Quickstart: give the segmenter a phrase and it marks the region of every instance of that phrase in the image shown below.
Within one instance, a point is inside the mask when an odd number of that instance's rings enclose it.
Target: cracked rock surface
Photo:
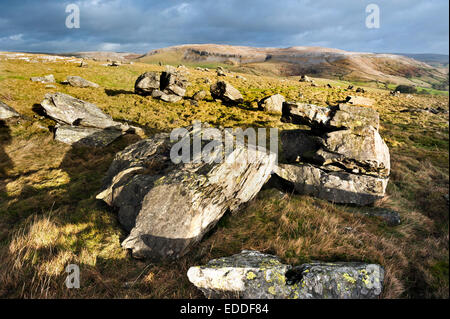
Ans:
[[[310,104],[284,102],[282,120],[289,122],[311,126],[309,130],[286,130],[281,132],[282,162],[277,168],[276,173],[280,178],[289,184],[298,192],[314,196],[334,202],[361,205],[369,205],[384,196],[390,172],[390,155],[388,147],[378,132],[379,124],[379,116],[377,112],[369,108],[343,104],[333,107],[322,107]]]
[[[227,210],[235,211],[244,203],[252,199],[268,179],[274,167],[276,155],[256,148],[238,143],[226,162],[215,162],[214,159],[221,155],[220,150],[214,151],[210,161],[197,161],[193,158],[187,162],[174,163],[171,159],[170,152],[176,141],[171,141],[168,134],[162,133],[136,143],[117,154],[108,171],[103,189],[97,198],[118,209],[119,221],[130,234],[122,243],[123,247],[131,250],[134,257],[154,260],[175,259],[187,253],[219,220]],[[208,128],[204,127],[200,130],[191,128],[181,141],[190,145],[193,138]],[[249,156],[255,156],[255,161],[248,161]]]
[[[104,113],[94,104],[78,99],[66,94],[60,93],[51,94],[47,93],[41,105],[46,115],[57,122],[55,134],[55,139],[64,143],[98,147],[108,145],[118,137],[130,129],[129,125],[114,121],[109,115]]]
[[[363,263],[347,262],[330,263],[320,262],[309,263],[294,267],[290,265],[283,264],[276,256],[265,254],[255,251],[245,250],[238,254],[209,261],[206,265],[190,267],[187,274],[190,281],[203,292],[207,298],[232,298],[255,299],[376,299],[381,295],[383,286],[384,270],[380,265]]]

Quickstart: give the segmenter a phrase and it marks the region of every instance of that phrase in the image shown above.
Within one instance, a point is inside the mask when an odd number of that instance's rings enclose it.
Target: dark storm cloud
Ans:
[[[53,52],[99,50],[146,52],[150,49],[186,43],[218,43],[240,45],[285,47],[290,46],[324,46],[355,51],[429,53],[448,53],[448,35],[449,21],[447,0],[328,0],[256,0],[252,1],[234,0],[210,1],[206,0],[162,1],[127,0],[41,1],[30,0],[26,1],[2,0],[0,4],[0,50],[16,50]],[[379,29],[368,29],[365,25],[366,14],[365,9],[369,3],[376,3],[381,9],[381,25]],[[65,9],[70,2],[80,6],[81,29],[69,29],[65,27],[66,14]]]

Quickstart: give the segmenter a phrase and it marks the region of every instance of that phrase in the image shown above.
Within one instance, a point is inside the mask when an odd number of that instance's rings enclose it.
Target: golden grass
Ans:
[[[0,99],[12,106],[26,117],[0,128],[0,269],[7,270],[0,273],[0,296],[11,298],[200,298],[202,294],[187,281],[186,272],[190,266],[206,263],[209,259],[237,253],[242,249],[255,249],[276,254],[286,262],[295,264],[316,260],[377,262],[386,268],[384,298],[448,298],[448,204],[443,195],[448,194],[448,116],[425,113],[402,113],[398,111],[409,108],[442,107],[448,109],[448,97],[434,96],[392,97],[384,90],[370,89],[364,95],[376,101],[375,108],[381,116],[381,134],[391,148],[392,174],[386,198],[376,205],[400,211],[403,225],[389,228],[382,220],[358,214],[372,208],[359,208],[336,205],[306,196],[282,193],[268,186],[252,201],[237,214],[225,216],[194,250],[176,262],[154,264],[132,259],[119,245],[125,234],[118,224],[115,214],[110,208],[94,199],[115,153],[140,138],[132,135],[124,136],[108,147],[96,150],[73,148],[55,141],[47,128],[53,122],[38,115],[33,111],[33,105],[41,102],[46,92],[60,91],[94,103],[118,120],[126,120],[142,127],[148,134],[190,124],[196,119],[216,125],[292,128],[297,126],[280,122],[278,117],[255,110],[256,101],[268,94],[281,93],[288,99],[322,105],[335,104],[349,93],[344,82],[315,79],[320,87],[313,87],[294,78],[286,79],[245,74],[246,82],[231,76],[224,78],[243,93],[246,102],[236,107],[226,107],[208,98],[193,107],[188,101],[172,104],[133,95],[134,80],[144,71],[163,70],[161,66],[136,63],[115,68],[106,67],[89,60],[89,68],[80,68],[75,64],[51,63],[29,63],[2,60],[0,66]],[[59,83],[68,75],[79,75],[102,86],[98,89],[82,89],[56,84],[57,89],[46,89],[44,84],[31,83],[28,77],[54,74]],[[81,266],[81,289],[67,289],[64,284],[66,274],[63,269],[71,262]],[[201,89],[208,90],[204,78],[216,79],[215,72],[205,72],[189,69],[191,85],[188,96]],[[325,88],[326,83],[331,83],[333,88]]]

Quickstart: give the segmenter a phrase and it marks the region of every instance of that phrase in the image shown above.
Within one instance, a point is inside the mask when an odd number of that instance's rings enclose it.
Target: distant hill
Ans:
[[[264,48],[211,44],[192,44],[175,46],[153,50],[145,54],[141,54],[124,52],[120,53],[112,52],[75,52],[62,54],[84,58],[100,60],[137,61],[146,63],[181,64],[214,68],[219,65],[226,66],[233,71],[264,75],[287,76],[309,75],[317,77],[358,82],[373,82],[389,84],[405,84],[444,90],[448,90],[448,55],[432,54],[396,54],[353,52],[329,48],[300,46],[285,48]]]
[[[441,54],[414,54],[402,53],[398,53],[396,54],[401,55],[409,57],[414,59],[418,61],[424,62],[430,65],[438,67],[448,67],[449,65],[449,55]]]
[[[137,59],[142,62],[172,64],[182,63],[187,65],[212,66],[222,64],[228,64],[230,69],[243,72],[284,76],[293,76],[305,74],[317,77],[364,82],[379,82],[395,84],[407,84],[425,87],[439,86],[448,89],[448,69],[434,66],[405,55],[352,52],[336,49],[316,47],[263,48],[210,44],[193,44],[176,46],[151,51]],[[442,62],[442,57],[429,55],[425,55],[419,58],[432,58]]]
[[[72,52],[59,54],[59,55],[68,56],[74,56],[80,58],[86,58],[95,59],[99,61],[114,60],[120,61],[127,60],[132,60],[138,58],[142,56],[141,54],[132,53],[128,52],[118,52],[94,51],[90,51],[88,52]]]

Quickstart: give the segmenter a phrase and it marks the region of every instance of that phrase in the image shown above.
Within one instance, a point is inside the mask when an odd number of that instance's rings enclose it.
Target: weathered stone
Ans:
[[[84,68],[88,67],[88,63],[83,60],[82,60],[80,64],[80,67]]]
[[[320,152],[316,152],[317,157],[321,159],[321,165],[337,165],[345,167],[349,171],[356,173],[360,173],[384,177],[388,177],[390,173],[390,155],[388,147],[375,128],[370,126],[353,130],[342,130],[330,132],[325,135],[323,147]]]
[[[11,107],[4,103],[5,102],[0,101],[0,120],[4,120],[20,116],[20,114]]]
[[[308,76],[304,75],[302,75],[299,81],[302,82],[313,82]]]
[[[346,99],[346,103],[353,104],[351,105],[369,106],[367,107],[373,106],[374,102],[372,99],[364,97],[358,96],[347,96]]]
[[[205,99],[206,95],[207,97],[207,92],[203,90],[196,92],[193,96],[192,98],[196,101],[199,101]]]
[[[82,78],[83,77],[75,76],[67,76],[67,80],[68,84],[74,87],[86,88],[87,87],[98,88],[99,86],[98,84],[91,82]]]
[[[158,89],[155,89],[151,94],[151,96],[154,98],[158,98],[156,99],[162,98],[160,97],[166,94]]]
[[[107,174],[103,191],[96,197],[103,200],[109,205],[119,208],[119,221],[130,233],[121,245],[125,248],[131,249],[134,257],[156,260],[177,258],[183,255],[202,238],[205,233],[213,227],[227,210],[236,211],[242,203],[249,201],[257,194],[272,172],[276,158],[275,154],[269,154],[250,145],[248,147],[238,144],[226,162],[217,163],[212,160],[222,153],[218,150],[209,162],[201,161],[175,164],[170,158],[170,151],[176,141],[170,141],[169,134],[159,134],[151,138],[141,141],[128,147],[116,156]],[[179,143],[190,142],[193,136],[199,136],[200,130],[191,129]],[[251,162],[246,159],[253,155],[256,160]]]
[[[211,84],[210,90],[211,94],[214,99],[219,99],[226,103],[235,104],[242,103],[243,101],[243,97],[241,93],[235,88],[231,85],[224,81],[219,81],[212,85]]]
[[[121,130],[113,129],[101,129],[89,127],[63,125],[57,127],[55,133],[55,140],[71,145],[82,145],[92,147],[103,147],[108,145],[119,137],[124,134]]]
[[[329,123],[329,127],[340,128],[346,128],[351,129],[359,127],[364,127],[371,126],[378,130],[379,128],[379,114],[374,110],[370,108],[366,107],[362,107],[345,104],[340,104],[335,112],[334,116],[332,118]]]
[[[277,94],[275,95],[269,96],[264,98],[258,102],[258,107],[263,110],[270,113],[282,113],[283,105],[284,101],[285,103],[285,99],[281,94]]]
[[[182,98],[183,97],[173,94],[163,94],[158,98],[161,100],[166,102],[173,103],[179,102]]]
[[[52,74],[41,77],[31,77],[31,81],[33,82],[46,83],[55,83],[55,79],[53,75]]]
[[[312,131],[300,130],[285,130],[280,133],[283,158],[285,163],[304,162],[309,162],[323,166],[325,168],[330,165],[335,166],[334,170],[345,170],[352,173],[363,174],[384,177],[388,177],[390,172],[390,156],[388,147],[379,134],[377,130],[370,126],[353,130],[344,130],[334,131],[321,135],[315,135]]]
[[[135,83],[135,93],[141,95],[145,96],[147,95],[151,95],[154,90],[159,90],[160,88],[160,74],[157,72],[147,72],[139,76]]]
[[[187,80],[184,76],[179,73],[175,72],[162,72],[160,80],[160,90],[167,94],[172,94],[177,95],[181,97],[185,96],[186,89],[189,84]]]
[[[296,124],[305,124],[315,128],[328,129],[347,128],[352,129],[357,127],[372,126],[377,129],[379,128],[379,116],[377,112],[370,108],[356,106],[345,104],[341,104],[337,107],[327,108],[329,107],[321,107],[316,105],[296,102],[284,102],[283,104],[282,121],[295,123]]]
[[[303,103],[284,102],[282,112],[282,120],[286,122],[290,122],[298,124],[305,124],[314,127],[326,127],[331,117],[331,109],[326,107],[321,107],[316,105]]]
[[[281,146],[281,153],[283,157],[283,161],[286,163],[291,163],[303,161],[307,159],[314,159],[316,153],[323,145],[323,141],[320,137],[316,136],[309,131],[305,130],[284,130],[280,132]]]
[[[309,195],[337,203],[353,204],[362,206],[372,204],[377,200],[384,197],[388,179],[372,176],[354,174],[342,171],[332,171],[333,167],[329,167],[330,171],[324,168],[309,164],[279,164],[274,171],[278,176],[291,185],[298,193]]]
[[[364,212],[365,215],[372,216],[380,218],[386,222],[389,226],[397,226],[401,224],[401,219],[399,213],[395,211],[389,209],[383,208],[374,208],[369,211]]]
[[[129,129],[128,125],[113,121],[112,118],[104,113],[94,104],[77,99],[69,95],[61,93],[56,93],[52,94],[48,93],[45,96],[41,104],[45,112],[49,117],[62,124],[66,124],[74,126],[81,126],[99,128],[115,128],[124,131]]]
[[[191,267],[188,271],[187,275],[190,281],[203,292],[207,298],[232,298],[255,299],[374,299],[379,297],[382,292],[384,276],[384,269],[380,265],[350,262],[325,263],[315,262],[295,267],[281,263],[276,256],[264,254],[257,251],[250,251],[244,250],[239,254],[209,261],[207,265]]]

